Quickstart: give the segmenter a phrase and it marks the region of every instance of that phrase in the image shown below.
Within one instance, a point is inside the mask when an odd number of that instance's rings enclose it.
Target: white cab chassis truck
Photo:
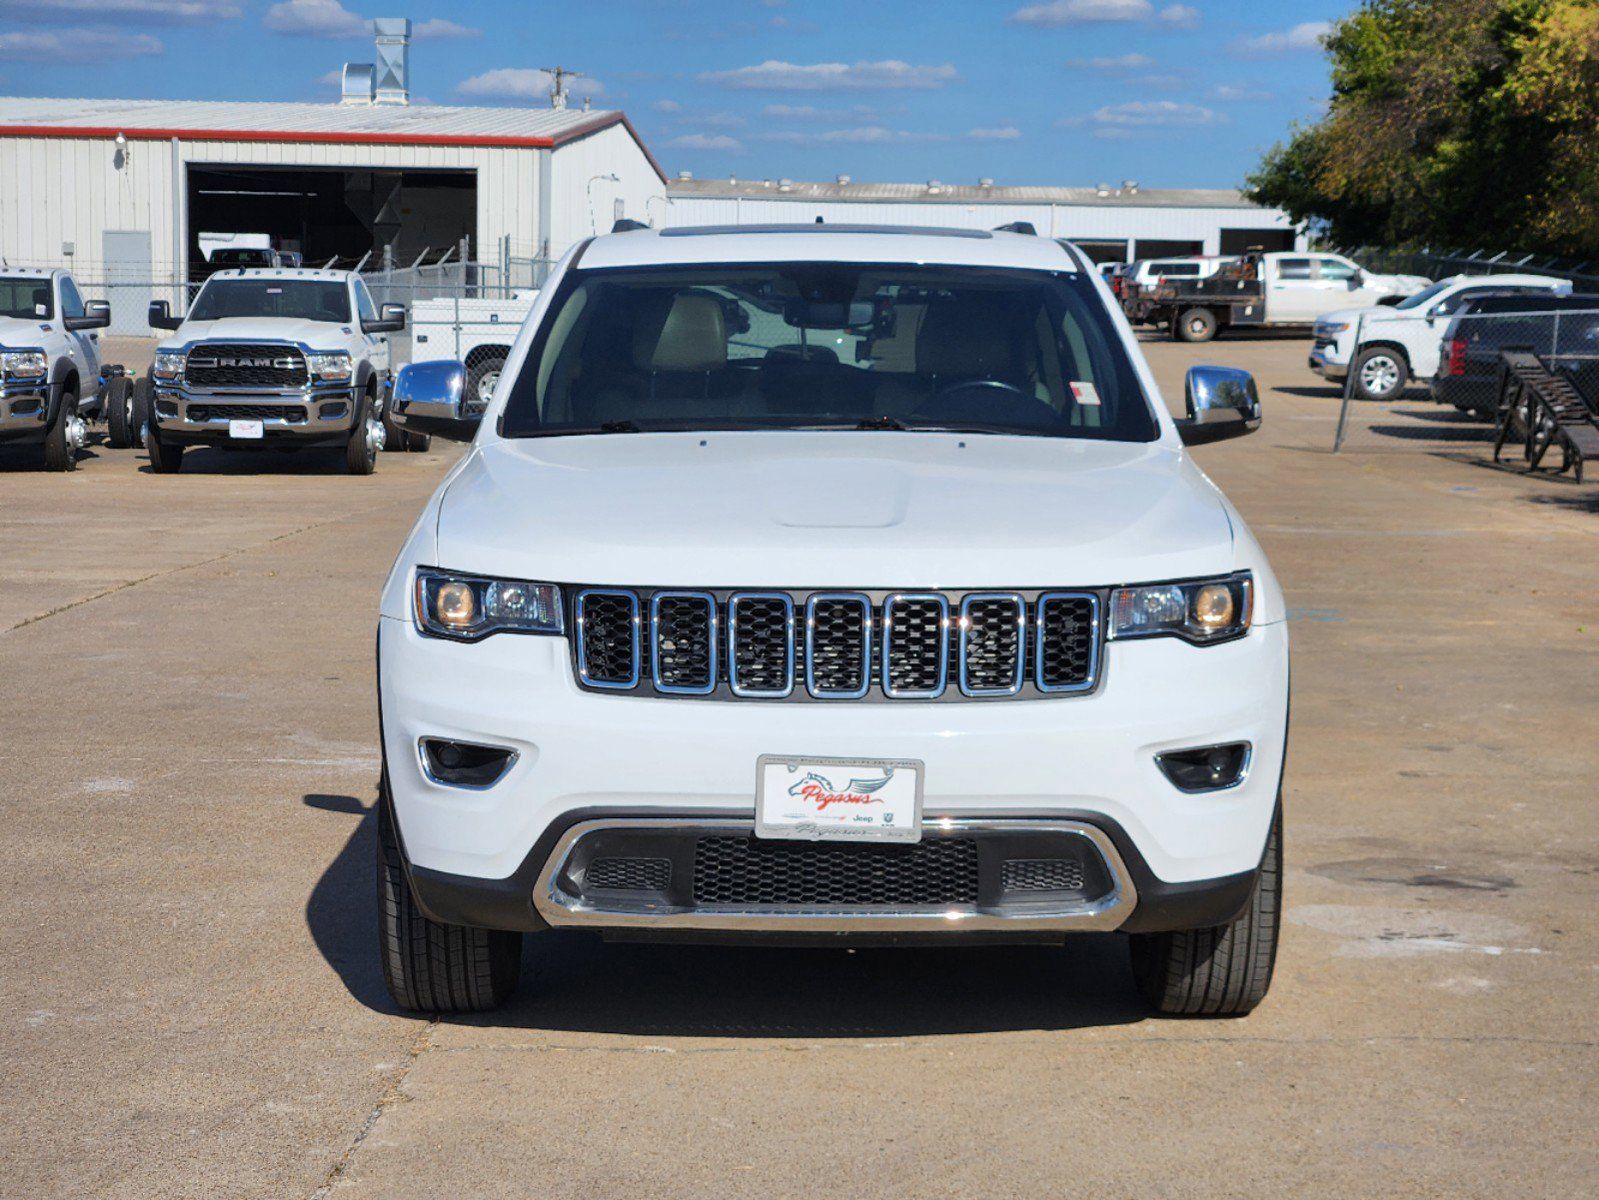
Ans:
[[[209,278],[182,319],[172,316],[165,300],[150,304],[149,323],[173,333],[155,351],[150,378],[140,380],[134,407],[145,419],[145,444],[156,473],[178,472],[185,450],[194,446],[258,449],[342,448],[352,474],[369,475],[384,444],[425,449],[425,441],[401,433],[389,444],[386,421],[393,366],[388,335],[405,329],[404,306],[384,304],[379,311],[359,276],[349,271],[277,268],[224,270]]]
[[[1344,256],[1328,253],[1271,252],[1246,255],[1210,276],[1197,279],[1165,278],[1156,284],[1143,319],[1170,329],[1176,340],[1204,343],[1229,328],[1309,328],[1321,314],[1338,309],[1378,304],[1381,300],[1407,297],[1427,287],[1431,281],[1419,276],[1378,274],[1365,270]]]
[[[414,302],[411,315],[412,362],[444,360],[462,362],[467,370],[467,390],[474,403],[485,408],[499,380],[514,340],[537,297],[537,290],[524,290],[504,299],[444,297]]]
[[[1261,420],[1254,380],[1231,367],[1193,367],[1184,421],[1171,418],[1127,322],[1079,250],[1014,232],[810,225],[623,232],[586,241],[564,257],[528,315],[485,412],[474,405],[462,363],[412,363],[398,377],[393,416],[402,427],[471,443],[419,516],[382,593],[378,643],[382,762],[377,863],[382,970],[398,1005],[425,1012],[482,1009],[502,1002],[516,984],[524,939],[567,928],[625,937],[819,941],[1059,941],[1076,930],[1126,933],[1142,994],[1161,1012],[1244,1014],[1262,999],[1271,980],[1281,906],[1280,789],[1287,734],[1288,636],[1283,594],[1255,538],[1191,455],[1192,444],[1247,433]]]
[[[47,470],[73,471],[87,435],[87,420],[101,416],[109,420],[109,443],[120,448],[130,444],[129,382],[120,367],[103,364],[98,332],[110,324],[110,307],[105,301],[85,300],[71,274],[61,270],[34,270],[0,267],[0,445],[39,445]]]

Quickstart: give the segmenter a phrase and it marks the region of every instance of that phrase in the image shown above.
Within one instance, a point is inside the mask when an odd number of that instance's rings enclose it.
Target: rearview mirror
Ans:
[[[381,304],[379,318],[372,320],[362,320],[362,330],[366,333],[383,333],[404,331],[406,323],[406,310],[402,304]]]
[[[92,300],[85,302],[83,316],[64,316],[62,325],[66,330],[74,332],[108,327],[111,319],[111,311],[109,303],[103,300]]]
[[[1236,368],[1214,365],[1198,365],[1189,369],[1185,383],[1186,418],[1177,424],[1184,445],[1197,445],[1241,436],[1259,428],[1262,414],[1256,383],[1249,372]]]
[[[391,416],[396,424],[408,430],[456,441],[471,441],[476,434],[483,410],[467,405],[466,368],[458,361],[440,360],[405,365],[398,373],[391,400]]]
[[[172,316],[169,302],[162,300],[150,301],[148,309],[147,322],[152,328],[161,329],[169,331],[179,329],[183,320]]]

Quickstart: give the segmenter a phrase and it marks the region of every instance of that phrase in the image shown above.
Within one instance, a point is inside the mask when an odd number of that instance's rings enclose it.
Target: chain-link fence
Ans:
[[[1480,275],[1523,273],[1546,275],[1570,281],[1577,290],[1599,292],[1599,260],[1585,260],[1507,251],[1362,246],[1350,248],[1328,247],[1374,272],[1420,275],[1435,279],[1456,275]]]
[[[1502,354],[1509,349],[1535,353],[1551,371],[1569,379],[1591,409],[1599,409],[1599,308],[1529,308],[1525,310],[1416,317],[1383,309],[1363,314],[1352,330],[1326,331],[1312,350],[1324,362],[1344,370],[1342,401],[1331,447],[1336,453],[1421,452],[1488,457],[1493,449],[1500,398]]]

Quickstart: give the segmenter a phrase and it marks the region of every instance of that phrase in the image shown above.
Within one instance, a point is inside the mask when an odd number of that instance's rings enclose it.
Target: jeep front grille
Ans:
[[[977,841],[965,838],[940,838],[902,846],[874,846],[831,843],[765,842],[751,837],[711,836],[698,838],[694,854],[692,895],[695,905],[750,907],[783,906],[925,906],[975,903],[978,899],[979,865]]]
[[[1101,596],[1094,592],[836,592],[643,590],[600,587],[573,589],[568,610],[574,614],[573,641],[578,679],[586,689],[663,696],[834,701],[1030,697],[1091,691],[1098,682],[1101,638]]]
[[[308,382],[307,364],[301,351],[296,346],[267,343],[202,343],[190,348],[185,365],[185,382],[190,386],[207,389],[218,388],[298,389]]]

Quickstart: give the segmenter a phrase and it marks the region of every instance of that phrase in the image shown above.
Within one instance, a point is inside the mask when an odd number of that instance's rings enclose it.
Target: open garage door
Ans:
[[[465,238],[476,248],[477,179],[473,171],[263,167],[227,164],[192,164],[188,170],[188,241],[192,277],[203,277],[206,273],[199,233],[266,233],[276,249],[301,252],[306,265],[320,266],[332,260],[347,268],[370,254],[369,262],[380,261],[385,246],[393,245],[396,263],[406,266],[425,253],[431,262]]]
[[[1220,254],[1235,255],[1256,251],[1269,252],[1296,250],[1294,232],[1290,230],[1266,229],[1236,229],[1222,228],[1220,232]]]

